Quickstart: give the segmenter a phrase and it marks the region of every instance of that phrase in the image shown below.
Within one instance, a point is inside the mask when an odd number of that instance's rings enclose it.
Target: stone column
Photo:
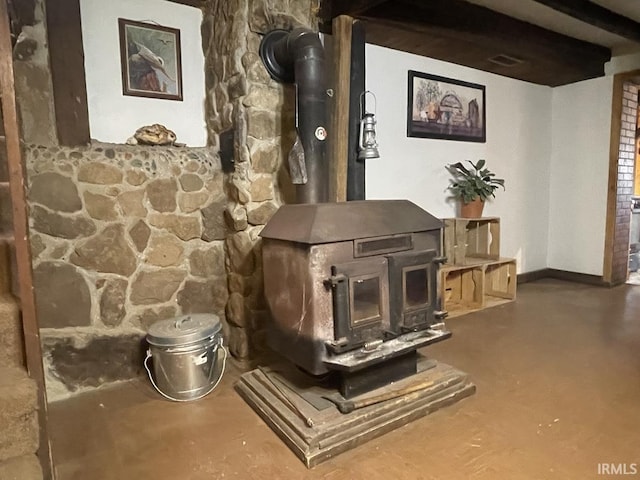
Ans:
[[[264,34],[274,29],[289,30],[298,26],[313,27],[318,0],[209,0],[205,5],[202,32],[205,57],[207,101],[206,117],[210,143],[217,146],[220,133],[234,129],[234,171],[226,175],[225,184],[230,201],[223,215],[231,232],[225,242],[229,297],[226,309],[227,330],[231,354],[242,366],[249,366],[263,351],[264,323],[267,312],[264,300],[259,232],[279,206],[293,198],[293,189],[282,161],[287,154],[295,138],[293,111],[293,88],[273,81],[269,76],[258,55],[260,40]]]

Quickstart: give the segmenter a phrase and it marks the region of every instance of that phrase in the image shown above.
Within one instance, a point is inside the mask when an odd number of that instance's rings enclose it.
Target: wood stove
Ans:
[[[445,260],[441,255],[441,221],[407,200],[371,200],[340,203],[324,203],[283,205],[262,230],[265,295],[272,316],[266,337],[272,348],[312,375],[323,375],[329,372],[339,372],[341,393],[347,398],[406,376],[416,373],[416,349],[450,337],[442,322],[447,312],[440,311],[436,285],[439,265]]]
[[[304,28],[289,32],[275,30],[263,36],[259,53],[271,77],[278,82],[295,82],[297,139],[289,155],[289,171],[296,190],[296,204],[281,206],[261,232],[265,295],[271,315],[267,338],[271,347],[290,360],[244,373],[236,384],[237,391],[309,467],[377,436],[475,393],[475,387],[464,372],[417,354],[417,349],[452,335],[445,329],[437,295],[438,267],[445,260],[441,255],[441,221],[407,200],[328,202],[329,169],[324,146],[331,133],[326,130],[327,87],[325,77],[324,49],[317,34]]]

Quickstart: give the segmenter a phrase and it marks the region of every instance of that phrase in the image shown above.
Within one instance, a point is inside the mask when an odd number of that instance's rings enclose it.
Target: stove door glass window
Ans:
[[[334,331],[334,339],[342,341],[340,349],[345,350],[358,347],[367,342],[383,338],[384,332],[390,329],[389,310],[389,296],[388,263],[386,257],[369,257],[352,262],[345,262],[331,267]]]
[[[404,310],[410,310],[418,308],[423,308],[431,303],[429,281],[431,273],[431,267],[428,265],[423,265],[403,269]]]
[[[379,320],[381,315],[380,302],[380,280],[378,276],[366,278],[363,277],[352,279],[352,310],[351,321],[354,326],[363,323]]]

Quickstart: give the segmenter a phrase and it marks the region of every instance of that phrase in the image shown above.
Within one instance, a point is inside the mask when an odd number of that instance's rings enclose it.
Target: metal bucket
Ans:
[[[200,399],[214,389],[221,377],[224,369],[224,360],[220,373],[216,375],[216,367],[219,347],[226,354],[222,345],[221,324],[217,316],[212,314],[194,314],[155,322],[149,329],[147,336],[149,347],[145,364],[153,385],[166,398],[177,401],[186,401]],[[153,375],[152,377],[146,362],[151,358],[153,359]]]

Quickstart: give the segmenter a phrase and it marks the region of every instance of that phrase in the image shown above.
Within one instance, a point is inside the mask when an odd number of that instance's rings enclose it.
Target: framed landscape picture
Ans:
[[[486,134],[485,87],[481,85],[429,74],[409,70],[408,77],[407,136],[475,142],[486,142]]]
[[[124,95],[176,100],[183,100],[181,57],[180,31],[178,29],[118,18],[119,28],[123,93]]]

